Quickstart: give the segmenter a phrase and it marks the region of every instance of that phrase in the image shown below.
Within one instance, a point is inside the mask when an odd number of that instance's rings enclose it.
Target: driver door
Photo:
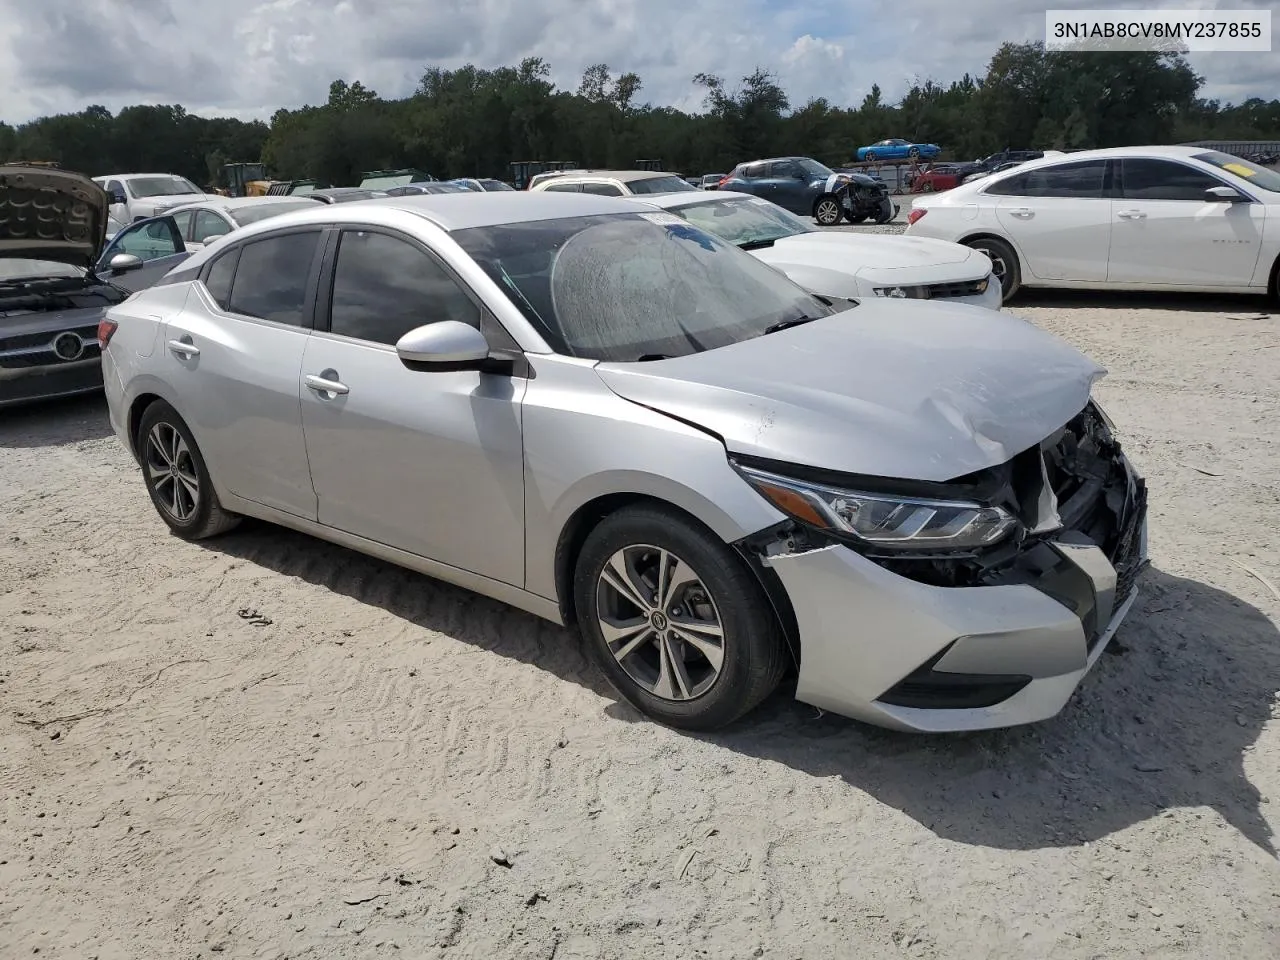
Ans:
[[[190,256],[178,225],[172,216],[163,216],[137,222],[118,232],[106,246],[94,270],[99,276],[122,288],[134,292],[150,287],[170,270]],[[112,269],[111,259],[120,254],[132,255],[141,261],[141,266],[123,270]]]
[[[772,162],[770,166],[767,198],[793,213],[806,214],[811,212],[812,202],[809,198],[808,178],[794,160]]]

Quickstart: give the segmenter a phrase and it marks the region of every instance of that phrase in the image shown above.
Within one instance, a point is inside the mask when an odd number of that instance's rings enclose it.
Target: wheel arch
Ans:
[[[134,398],[130,404],[127,416],[127,426],[129,446],[136,460],[140,455],[138,447],[138,430],[145,412],[154,402],[165,400],[158,393],[144,392]]]
[[[579,556],[590,533],[609,516],[625,508],[639,506],[657,507],[677,515],[708,536],[724,541],[723,537],[700,517],[676,503],[657,495],[634,492],[615,492],[595,497],[577,508],[561,528],[557,541],[554,560],[557,601],[563,623],[571,628],[577,625],[577,612],[574,601],[573,579]],[[752,545],[753,535],[730,541],[727,545],[738,555],[757,581],[773,609],[784,632],[793,661],[799,664],[800,642],[797,619],[789,598],[777,574],[762,563],[758,552]]]
[[[990,229],[980,229],[962,236],[955,242],[968,246],[972,241],[984,239],[998,241],[1008,246],[1017,258],[1017,264],[1024,286],[1027,275],[1026,263],[1022,252],[1012,238]]]
[[[1274,301],[1280,301],[1280,254],[1278,254],[1271,267],[1267,288],[1268,295]]]

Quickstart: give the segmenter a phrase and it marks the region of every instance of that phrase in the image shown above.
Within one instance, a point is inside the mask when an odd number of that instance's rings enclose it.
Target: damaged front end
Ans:
[[[801,666],[798,699],[879,722],[897,710],[891,724],[920,729],[978,728],[1034,720],[1056,712],[1114,631],[1135,596],[1136,580],[1146,563],[1146,484],[1131,467],[1102,411],[1093,402],[1048,438],[1001,464],[939,484],[848,476],[740,458],[735,462],[749,482],[794,518],[739,545],[780,577],[796,616]],[[874,661],[861,664],[847,682],[858,691],[846,699],[833,676],[844,671],[837,648],[850,634],[868,645]],[[944,720],[922,720],[924,710],[973,714],[953,727]],[[878,609],[881,602],[910,610]],[[1039,688],[1041,700],[1025,702]],[[827,524],[828,515],[846,523]]]

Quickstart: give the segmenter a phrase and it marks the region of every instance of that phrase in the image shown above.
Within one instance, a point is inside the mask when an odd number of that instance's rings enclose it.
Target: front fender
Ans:
[[[556,557],[562,533],[580,509],[606,496],[631,495],[664,501],[690,514],[725,542],[732,542],[781,521],[784,517],[744,481],[730,465],[722,441],[707,432],[614,394],[604,384],[591,365],[559,357],[538,357],[533,361],[538,374],[529,383],[522,409],[525,450],[526,547],[526,590],[549,599],[558,599]]]

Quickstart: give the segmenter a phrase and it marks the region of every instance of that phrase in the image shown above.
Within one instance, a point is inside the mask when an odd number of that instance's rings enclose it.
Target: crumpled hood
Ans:
[[[862,275],[867,271],[890,270],[916,271],[952,264],[983,265],[981,261],[986,259],[982,254],[962,245],[942,240],[921,237],[870,235],[824,231],[799,234],[776,241],[773,246],[750,251],[759,259],[777,267],[810,265],[838,269]],[[936,277],[926,276],[926,281],[940,281],[957,272],[949,269]],[[990,271],[989,260],[984,266]]]
[[[4,165],[0,167],[0,257],[54,261],[88,269],[93,265],[104,241],[109,209],[109,197],[93,180],[74,172],[38,166]]]
[[[865,302],[836,316],[711,351],[663,361],[597,364],[597,372],[609,388],[622,397],[714,432],[723,439],[729,452],[843,472],[892,478],[943,481],[1005,462],[1060,428],[1084,407],[1104,369],[1061,340],[1016,317],[977,307],[919,301]]]

